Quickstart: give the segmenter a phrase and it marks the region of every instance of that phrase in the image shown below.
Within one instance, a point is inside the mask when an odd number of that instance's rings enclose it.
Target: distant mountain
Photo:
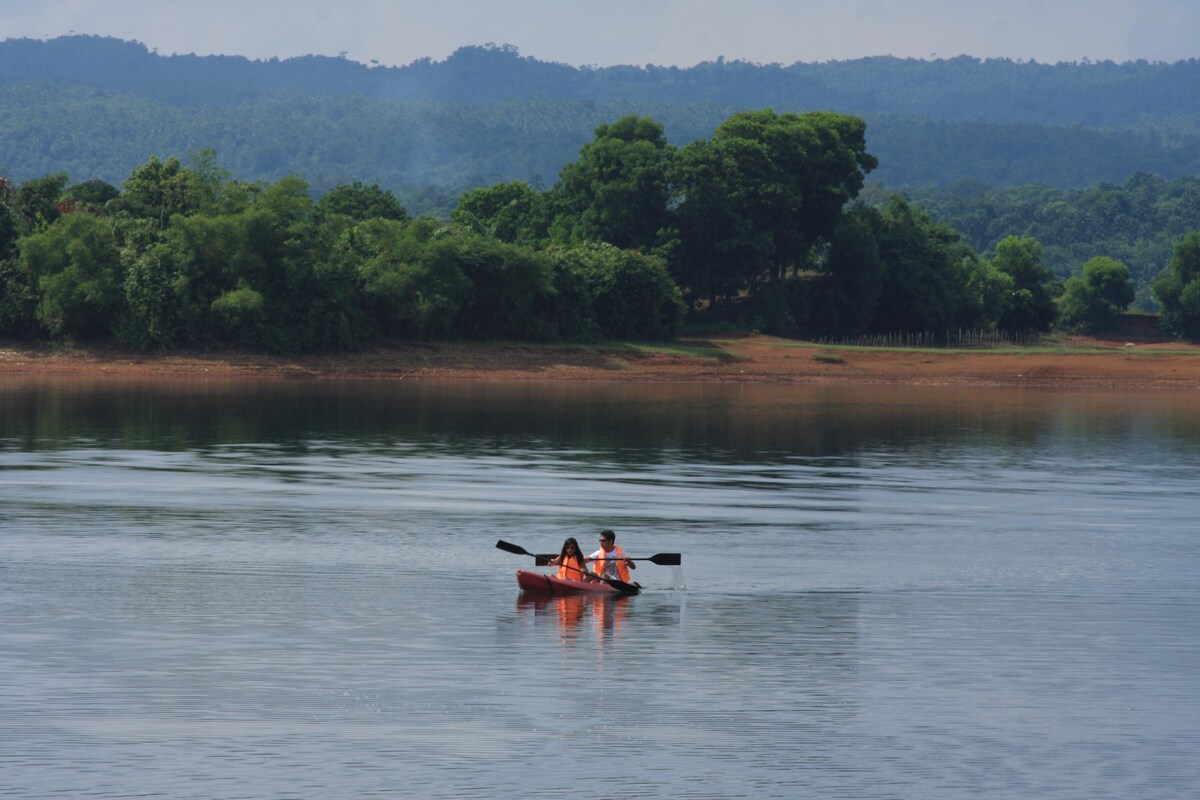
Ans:
[[[549,184],[599,124],[632,112],[656,117],[676,145],[705,136],[734,111],[768,106],[780,111],[836,110],[863,115],[869,122],[869,147],[881,160],[873,179],[895,186],[932,187],[970,178],[994,186],[1040,181],[1059,187],[1077,187],[1143,172],[1171,179],[1200,171],[1200,62],[1055,64],[957,58],[928,61],[882,57],[816,64],[765,65],[719,60],[690,67],[576,67],[523,57],[512,46],[465,46],[440,63],[425,58],[403,67],[374,67],[338,58],[315,56],[259,61],[233,56],[158,55],[140,43],[93,36],[71,36],[46,41],[19,39],[0,42],[0,173],[17,180],[66,169],[74,181],[98,177],[118,184],[145,158],[215,148],[221,163],[243,179],[270,180],[292,171],[308,178],[318,190],[352,180],[378,182],[401,193],[412,210],[443,210],[464,188],[516,178]]]
[[[176,105],[231,104],[285,90],[397,100],[477,104],[536,99],[588,101],[595,103],[704,104],[743,107],[832,108],[863,114],[906,114],[945,120],[1122,127],[1140,123],[1145,116],[1165,118],[1200,114],[1200,62],[1045,64],[961,57],[928,61],[880,56],[839,62],[762,65],[721,59],[687,68],[646,66],[574,67],[521,56],[514,46],[465,46],[440,63],[425,58],[401,67],[372,67],[340,58],[315,56],[259,61],[233,56],[157,55],[140,43],[93,36],[69,36],[46,41],[19,39],[0,42],[0,80],[7,84],[56,81],[134,94]]]

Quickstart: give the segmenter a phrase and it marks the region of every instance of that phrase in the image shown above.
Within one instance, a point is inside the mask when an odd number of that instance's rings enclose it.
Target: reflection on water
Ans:
[[[1200,504],[1200,404],[1192,393],[1101,393],[882,387],[533,385],[306,382],[125,383],[0,380],[0,797],[561,797],[577,784],[602,797],[893,797],[1183,798],[1200,794],[1200,549],[1194,520]],[[681,551],[682,568],[639,566],[640,596],[521,596],[512,575],[528,561],[493,548],[499,537],[541,552],[611,526],[632,556]]]
[[[607,595],[558,595],[521,592],[517,600],[518,619],[530,619],[536,623],[552,621],[557,625],[560,635],[565,643],[572,643],[581,639],[581,632],[587,628],[598,634],[601,641],[605,635],[614,636],[619,634],[629,611],[630,597]]]
[[[802,455],[835,456],[898,448],[934,458],[942,447],[958,448],[966,436],[983,445],[1023,450],[1049,440],[1097,439],[1136,446],[1150,438],[1158,447],[1193,446],[1200,438],[1195,392],[1113,393],[954,387],[663,384],[648,386],[617,384],[529,384],[266,380],[176,381],[137,383],[72,380],[32,381],[0,378],[0,440],[20,449],[75,447],[88,442],[104,447],[171,450],[268,443],[299,452],[343,442],[389,451],[398,446],[436,446],[440,452],[525,449],[572,449],[576,458],[600,460],[613,449],[640,460],[693,454],[756,464]]]

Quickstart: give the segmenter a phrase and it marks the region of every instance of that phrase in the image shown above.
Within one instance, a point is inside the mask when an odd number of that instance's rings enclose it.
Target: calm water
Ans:
[[[1129,394],[860,387],[552,386],[277,383],[26,383],[0,378],[0,797],[327,798],[411,797],[948,798],[1192,798],[1200,794],[1200,393]],[[681,569],[644,564],[635,574],[648,588],[639,598],[546,600],[519,596],[512,573],[533,561],[494,549],[497,538],[547,552],[574,534],[590,547],[604,526],[634,555],[683,552]]]

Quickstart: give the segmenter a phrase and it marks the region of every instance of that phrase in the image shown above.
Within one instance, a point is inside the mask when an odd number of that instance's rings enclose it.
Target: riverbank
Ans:
[[[38,347],[0,343],[0,377],[50,375],[101,376],[133,378],[157,376],[196,377],[262,376],[323,379],[360,378],[403,380],[456,380],[781,383],[887,383],[904,384],[1148,387],[1200,388],[1200,346],[1174,340],[1121,341],[1079,337],[1064,338],[1047,347],[967,350],[859,348],[821,345],[756,335],[686,339],[662,345],[625,344],[589,346],[480,342],[423,343],[401,342],[356,353],[286,357],[238,352],[181,351],[165,353],[138,353],[108,348]]]

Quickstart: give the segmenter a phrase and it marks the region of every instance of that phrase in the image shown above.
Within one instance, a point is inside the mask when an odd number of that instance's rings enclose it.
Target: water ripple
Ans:
[[[192,408],[160,439],[145,431],[124,439],[102,422],[70,419],[60,427],[80,430],[39,448],[25,432],[0,438],[0,796],[13,798],[560,797],[579,786],[599,796],[707,798],[1182,798],[1199,794],[1200,544],[1195,535],[1197,444],[1194,408],[1114,399],[1053,398],[1000,395],[988,401],[906,393],[873,403],[858,395],[745,395],[643,402],[626,390],[578,413],[634,415],[624,430],[600,434],[550,405],[540,428],[513,411],[498,428],[405,406],[426,428],[404,428],[374,388],[359,398],[336,396],[331,418],[310,405],[290,433],[275,419],[287,406],[259,396],[231,423],[208,406]],[[631,553],[683,552],[682,568],[638,567],[646,592],[635,598],[520,596],[512,572],[533,562],[492,548],[498,538],[548,552],[572,534],[589,546],[599,528],[612,526]],[[233,442],[210,434],[221,427],[256,433]],[[474,408],[508,407],[484,392]]]

